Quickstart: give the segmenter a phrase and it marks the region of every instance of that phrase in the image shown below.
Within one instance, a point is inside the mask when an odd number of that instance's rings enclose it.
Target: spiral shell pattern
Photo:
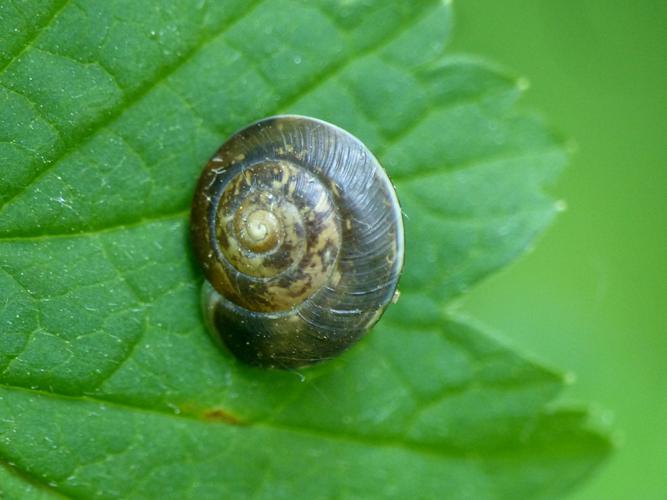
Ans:
[[[403,229],[400,208],[392,185],[379,163],[360,141],[336,126],[308,117],[286,115],[264,119],[236,133],[222,146],[205,167],[196,189],[191,217],[191,226],[194,249],[207,280],[203,290],[204,310],[214,332],[237,357],[252,364],[282,368],[291,368],[314,363],[337,355],[357,340],[377,321],[395,293],[403,261]]]

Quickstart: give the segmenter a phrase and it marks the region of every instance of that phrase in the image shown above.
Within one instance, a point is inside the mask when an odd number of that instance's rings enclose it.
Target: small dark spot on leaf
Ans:
[[[224,410],[220,409],[213,409],[203,413],[202,416],[204,420],[221,422],[233,425],[244,425],[244,422],[234,415]]]

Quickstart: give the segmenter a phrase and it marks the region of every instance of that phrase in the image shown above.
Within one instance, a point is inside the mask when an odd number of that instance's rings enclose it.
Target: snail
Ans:
[[[354,136],[338,127],[318,119],[294,115],[282,115],[263,119],[237,132],[223,144],[204,168],[195,191],[191,215],[191,233],[195,254],[205,276],[202,294],[204,314],[213,333],[240,360],[250,364],[273,368],[292,369],[335,357],[356,342],[375,324],[397,293],[397,286],[403,264],[404,242],[402,215],[394,188],[385,172],[371,152]]]

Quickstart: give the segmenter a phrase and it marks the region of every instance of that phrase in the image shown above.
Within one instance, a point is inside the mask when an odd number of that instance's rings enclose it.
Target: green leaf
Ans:
[[[517,79],[485,63],[443,52],[452,22],[449,2],[322,1],[17,1],[0,3],[0,497],[14,498],[217,498],[224,497],[311,498],[348,497],[549,498],[563,493],[588,476],[609,452],[608,437],[591,427],[585,410],[556,408],[552,403],[564,384],[561,376],[494,342],[470,321],[447,314],[444,303],[524,252],[555,215],[557,205],[542,191],[566,161],[561,141],[534,117],[515,109],[522,87]],[[395,183],[406,215],[407,259],[399,303],[391,308],[371,335],[339,359],[295,374],[249,368],[214,346],[203,328],[199,299],[202,277],[192,259],[187,231],[189,204],[199,171],[215,149],[234,130],[260,117],[286,112],[312,115],[339,124],[364,140],[386,166]]]

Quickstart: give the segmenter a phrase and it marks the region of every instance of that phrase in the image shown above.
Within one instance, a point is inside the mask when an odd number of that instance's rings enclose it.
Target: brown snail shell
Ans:
[[[213,331],[238,358],[251,364],[281,368],[300,367],[336,356],[355,342],[375,324],[395,294],[403,262],[404,244],[401,211],[393,186],[377,160],[361,142],[346,131],[323,121],[303,116],[285,115],[263,119],[238,132],[225,142],[205,167],[196,188],[191,217],[191,230],[195,253],[207,280],[203,288],[204,311]]]

